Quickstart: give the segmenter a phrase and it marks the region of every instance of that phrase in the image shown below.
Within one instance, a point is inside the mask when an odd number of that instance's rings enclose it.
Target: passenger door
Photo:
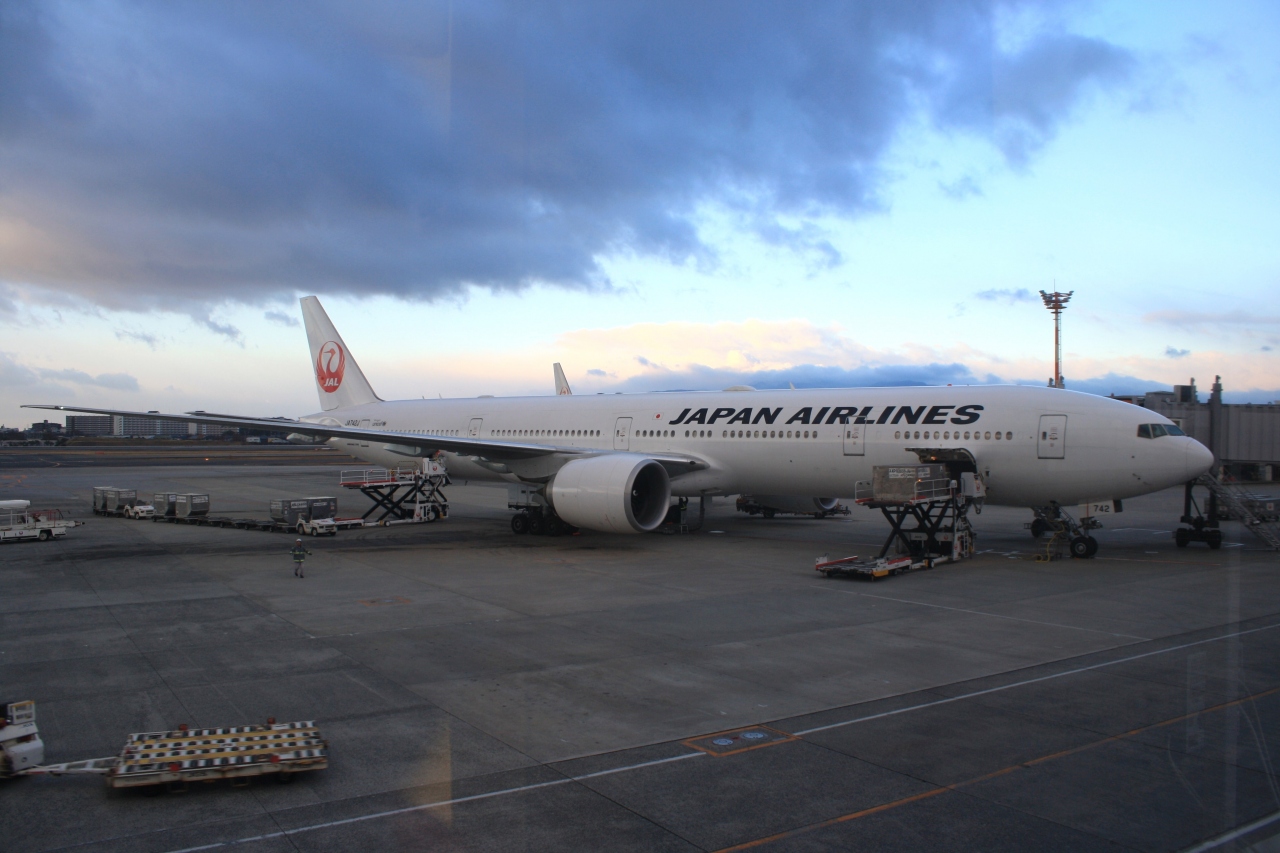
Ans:
[[[864,455],[864,433],[866,429],[866,424],[847,423],[842,426],[844,431],[843,446],[843,453],[847,456],[859,456]]]
[[[613,446],[615,450],[629,450],[629,438],[631,430],[632,418],[625,417],[617,419],[615,427],[614,440]]]
[[[1040,429],[1037,440],[1039,458],[1046,459],[1060,459],[1065,458],[1065,447],[1067,420],[1067,415],[1041,415],[1040,420]]]
[[[482,418],[472,418],[469,423],[468,434],[472,437],[479,437],[481,432],[482,422]]]

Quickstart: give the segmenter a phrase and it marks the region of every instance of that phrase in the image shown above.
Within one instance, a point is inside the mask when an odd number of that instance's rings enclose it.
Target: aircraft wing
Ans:
[[[278,431],[286,429],[293,433],[323,438],[344,438],[386,445],[388,450],[434,451],[439,450],[500,463],[553,455],[589,457],[614,452],[601,449],[504,441],[477,437],[427,435],[353,427],[283,418],[257,418],[201,412],[178,414],[128,411],[45,404],[24,404],[23,408],[105,415],[133,417]],[[671,476],[709,467],[706,462],[688,454],[645,453],[667,467]],[[402,455],[420,455],[411,452]]]

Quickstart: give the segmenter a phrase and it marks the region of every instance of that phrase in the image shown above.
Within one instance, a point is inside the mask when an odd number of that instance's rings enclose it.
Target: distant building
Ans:
[[[63,425],[55,422],[51,422],[46,419],[41,422],[33,423],[30,429],[26,431],[31,437],[58,437],[62,435],[63,429]]]
[[[66,431],[67,435],[92,436],[98,436],[111,435],[113,431],[113,420],[111,416],[82,415],[67,415],[66,420]]]
[[[188,422],[140,416],[125,416],[117,415],[111,417],[113,422],[112,431],[113,435],[125,437],[187,437],[190,433]]]

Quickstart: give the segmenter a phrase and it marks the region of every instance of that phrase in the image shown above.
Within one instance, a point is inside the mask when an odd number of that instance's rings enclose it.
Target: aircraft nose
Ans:
[[[1214,457],[1211,451],[1198,441],[1192,439],[1187,442],[1186,459],[1186,479],[1193,479],[1209,471],[1214,462]]]

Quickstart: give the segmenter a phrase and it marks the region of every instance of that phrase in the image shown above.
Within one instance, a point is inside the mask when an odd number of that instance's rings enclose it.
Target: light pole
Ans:
[[[1064,388],[1065,386],[1061,370],[1061,315],[1074,292],[1059,292],[1047,293],[1041,289],[1040,293],[1045,307],[1054,315],[1054,372],[1051,382],[1051,387]]]

